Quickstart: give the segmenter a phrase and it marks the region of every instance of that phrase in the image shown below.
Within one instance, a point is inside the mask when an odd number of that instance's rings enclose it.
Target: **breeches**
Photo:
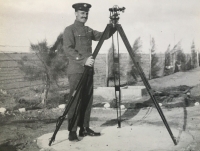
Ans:
[[[68,130],[71,131],[75,131],[77,130],[77,126],[82,127],[89,127],[89,124],[91,111],[93,100],[93,74],[91,77],[87,76],[87,80],[84,80],[84,85],[83,83],[81,91],[78,92],[76,97],[75,97],[73,102],[69,110],[68,115]],[[77,85],[81,78],[82,74],[82,73],[80,74],[72,74],[68,76],[68,78],[70,86],[70,92],[69,99],[70,99]],[[72,127],[72,128],[69,127],[70,123],[74,117],[75,114],[77,114],[77,119],[76,117],[75,122]],[[81,101],[80,107],[81,108],[77,109],[77,105],[78,101]],[[79,100],[80,99],[82,100]]]

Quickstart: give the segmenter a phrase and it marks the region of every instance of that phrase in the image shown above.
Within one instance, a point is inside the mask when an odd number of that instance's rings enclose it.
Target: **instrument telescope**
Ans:
[[[111,12],[115,12],[119,11],[124,12],[125,8],[126,7],[121,7],[121,8],[116,5],[115,5],[111,8],[109,8],[110,13]]]

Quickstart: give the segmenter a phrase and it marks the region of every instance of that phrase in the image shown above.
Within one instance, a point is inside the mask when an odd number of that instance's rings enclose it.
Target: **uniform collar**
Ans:
[[[75,20],[74,24],[78,26],[83,27],[84,25],[85,24],[79,21]]]

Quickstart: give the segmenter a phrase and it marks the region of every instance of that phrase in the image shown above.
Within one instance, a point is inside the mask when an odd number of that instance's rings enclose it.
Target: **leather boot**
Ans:
[[[91,129],[88,127],[84,128],[81,128],[79,131],[79,135],[80,137],[84,137],[88,135],[89,136],[98,136],[102,135],[98,132],[95,132]]]

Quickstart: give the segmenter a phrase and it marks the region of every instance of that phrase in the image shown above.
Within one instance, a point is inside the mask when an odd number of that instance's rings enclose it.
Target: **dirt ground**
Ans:
[[[179,129],[188,133],[193,137],[193,141],[188,147],[181,149],[184,151],[200,151],[200,106],[195,106],[194,102],[200,102],[200,68],[198,68],[189,72],[181,72],[161,78],[150,80],[150,85],[158,91],[162,91],[166,92],[162,95],[157,96],[158,103],[162,103],[162,109],[165,116],[170,126],[174,128]],[[36,138],[44,134],[54,132],[57,118],[62,115],[64,109],[54,108],[49,109],[43,109],[31,110],[21,113],[16,110],[7,112],[5,115],[0,115],[0,151],[38,151],[41,149],[38,148]],[[124,104],[128,109],[123,112],[122,117],[122,126],[130,126],[147,124],[152,125],[163,126],[163,124],[160,117],[157,116],[158,114],[153,104],[149,98],[149,96],[145,96],[136,103],[129,101],[124,102]],[[116,114],[116,110],[100,108],[92,110],[91,125],[94,129],[101,129],[104,127],[113,126],[117,126]],[[64,121],[63,125],[62,125],[60,130],[67,130],[67,121]],[[134,119],[135,115],[144,115],[139,119]],[[186,93],[183,93],[190,89],[190,94],[189,99]],[[95,101],[96,105],[101,102]]]
[[[48,144],[49,140],[52,136],[52,132],[41,136],[37,140],[37,145],[45,151],[53,150],[51,151],[64,151],[65,149],[77,151],[79,150],[90,151],[94,150],[99,151],[106,149],[112,151],[138,151],[136,150],[145,151],[156,151],[160,150],[165,151],[198,151],[200,146],[199,145],[199,114],[196,114],[200,108],[200,107],[188,107],[187,109],[183,107],[168,109],[163,109],[163,113],[164,112],[174,136],[179,144],[174,145],[167,131],[158,114],[156,109],[152,107],[143,108],[139,110],[131,109],[122,111],[122,119],[121,128],[118,128],[116,119],[112,119],[116,114],[116,110],[110,109],[98,109],[100,108],[93,109],[92,123],[93,129],[102,133],[102,137],[83,137],[85,138],[78,137],[81,141],[77,143],[69,142],[67,137],[65,137],[69,135],[67,130],[61,130],[56,136],[55,142],[49,147]],[[104,117],[99,113],[103,112]]]

